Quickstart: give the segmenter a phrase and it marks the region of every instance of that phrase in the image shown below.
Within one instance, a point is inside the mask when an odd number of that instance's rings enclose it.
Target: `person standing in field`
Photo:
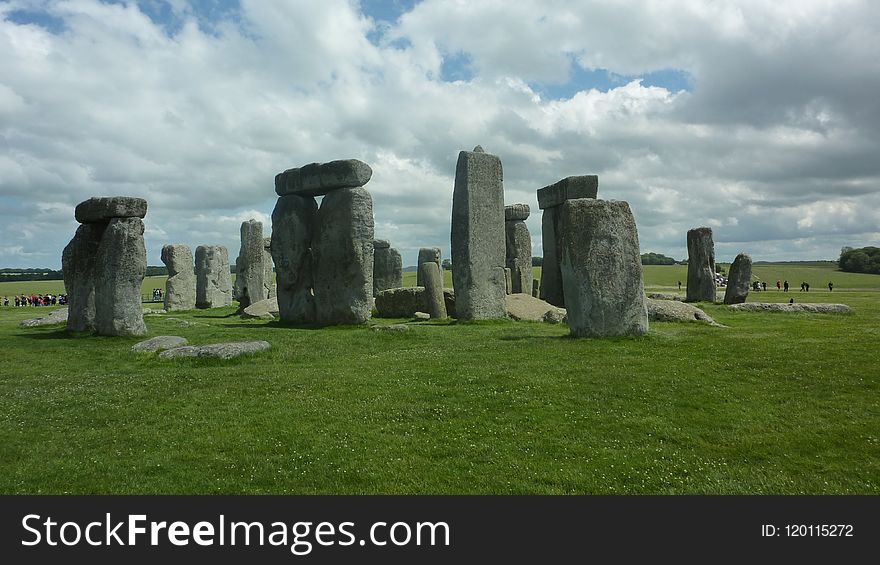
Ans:
[[[781,284],[779,280],[778,281],[777,279],[776,284],[777,291],[779,291],[781,287]]]
[[[789,288],[789,283],[786,279],[783,284],[784,292],[788,292]]]
[[[678,284],[678,290],[681,291],[682,282],[679,279]]]
[[[829,281],[828,286],[829,292],[833,291],[833,282]]]
[[[763,280],[761,284],[762,286],[762,290],[765,291],[766,291],[767,287],[767,283],[764,281]]]

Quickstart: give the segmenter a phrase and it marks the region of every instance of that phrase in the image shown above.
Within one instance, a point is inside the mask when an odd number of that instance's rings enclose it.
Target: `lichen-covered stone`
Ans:
[[[289,169],[277,175],[275,179],[275,190],[280,197],[291,194],[314,197],[327,194],[331,191],[346,188],[354,188],[363,186],[371,179],[372,169],[365,163],[356,159],[332,161],[325,163],[313,163],[297,168]]]
[[[714,302],[716,298],[715,263],[714,243],[711,227],[699,227],[687,231],[688,264],[686,297],[686,301],[703,301]]]
[[[740,253],[736,257],[729,270],[727,284],[723,301],[726,305],[744,303],[748,296],[750,288],[752,272],[752,259],[748,254]]]
[[[192,254],[190,249],[186,244],[164,245],[161,252],[161,260],[166,266],[168,273],[164,302],[165,311],[182,310],[189,310],[195,308],[196,298],[196,279]]]
[[[146,333],[141,304],[141,287],[146,271],[146,251],[143,238],[144,224],[140,218],[128,217],[111,219],[101,238],[95,262],[95,327],[98,334],[109,336],[138,336]]]

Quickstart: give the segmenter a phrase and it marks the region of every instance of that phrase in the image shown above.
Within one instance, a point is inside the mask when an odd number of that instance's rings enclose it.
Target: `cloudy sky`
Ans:
[[[0,267],[60,267],[61,251],[75,230],[74,205],[90,196],[127,195],[147,198],[146,237],[149,264],[158,265],[163,243],[221,243],[237,255],[239,223],[251,217],[262,219],[269,236],[275,173],[312,162],[354,157],[371,164],[376,233],[402,251],[405,266],[415,264],[418,247],[440,246],[448,257],[453,177],[458,151],[480,145],[503,160],[506,202],[529,202],[534,255],[543,254],[535,190],[571,174],[599,174],[601,198],[628,200],[636,216],[642,249],[685,258],[685,230],[702,224],[713,227],[719,261],[746,250],[757,260],[833,259],[842,246],[880,245],[880,2],[844,0],[705,1],[409,0],[159,0],[103,2],[96,0],[0,0]]]

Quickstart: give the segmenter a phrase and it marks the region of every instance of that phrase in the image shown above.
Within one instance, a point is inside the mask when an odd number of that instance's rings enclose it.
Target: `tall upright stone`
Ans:
[[[751,281],[752,269],[752,260],[749,254],[743,253],[739,253],[736,257],[729,270],[729,274],[723,302],[726,304],[735,304],[744,303],[748,296]]]
[[[442,273],[441,253],[441,249],[437,247],[428,247],[424,248],[420,248],[418,255],[417,267],[426,262],[435,262]],[[422,278],[419,270],[417,270],[417,286],[424,286],[424,282]]]
[[[190,249],[186,244],[164,245],[161,252],[161,259],[168,271],[168,277],[166,281],[166,289],[164,301],[164,307],[166,311],[179,310],[189,310],[195,308],[196,298],[196,279],[192,254]]]
[[[231,275],[227,247],[219,245],[204,245],[196,247],[195,258],[196,292],[196,308],[212,308],[226,306],[232,303],[232,288]]]
[[[528,204],[513,204],[505,207],[506,260],[506,265],[511,271],[511,292],[531,294],[533,277],[532,272],[532,260],[531,237],[525,221],[530,216],[530,209]]]
[[[374,297],[381,291],[393,288],[399,288],[403,286],[402,279],[402,259],[400,254],[397,249],[393,248],[387,240],[374,240],[373,292]]]
[[[567,318],[572,336],[582,337],[632,336],[645,334],[648,330],[647,304],[643,284],[638,235],[635,221],[627,202],[579,198],[565,201],[559,208],[561,232],[561,270],[567,307]]]
[[[315,323],[315,301],[312,291],[314,280],[314,269],[311,246],[318,206],[314,197],[292,194],[279,197],[272,214],[272,243],[271,248],[276,270],[277,294],[280,319],[285,322],[300,325],[306,325]]]
[[[96,255],[95,284],[95,325],[98,334],[109,336],[138,336],[146,333],[141,304],[141,287],[146,271],[146,251],[143,238],[144,230],[143,221],[135,216],[110,220],[102,236]]]
[[[80,224],[73,238],[64,249],[62,255],[62,268],[68,304],[67,330],[81,332],[95,329],[95,263],[97,252],[106,224]]]
[[[373,303],[374,221],[371,195],[365,188],[344,188],[331,191],[325,195],[317,212],[312,247],[315,268],[314,287],[316,322],[322,325],[345,324],[361,324],[370,319]]]
[[[540,298],[558,307],[565,307],[565,302],[560,264],[561,258],[560,235],[562,231],[559,221],[560,206],[569,199],[596,198],[598,189],[598,175],[581,175],[567,177],[551,185],[545,186],[537,191],[539,208],[543,210],[542,223],[543,260],[539,294]]]
[[[479,145],[472,152],[460,151],[457,164],[453,196],[451,241],[452,245],[453,283],[456,299],[456,314],[459,319],[470,320],[506,318],[504,209],[503,176],[501,161],[497,156],[485,153]]]
[[[426,309],[431,318],[444,319],[447,317],[443,286],[443,277],[440,269],[435,262],[430,261],[419,264],[419,272],[422,276],[424,283],[425,293]]]
[[[251,304],[268,298],[267,287],[265,283],[266,278],[264,239],[262,222],[252,219],[242,223],[240,228],[241,240],[241,246],[238,258],[236,260],[236,277],[234,287],[236,297],[242,310]]]
[[[686,301],[705,301],[714,302],[716,298],[715,257],[712,229],[708,227],[699,227],[687,231],[688,263]]]
[[[274,281],[274,272],[273,258],[271,252],[271,247],[272,237],[264,237],[263,245],[264,287],[267,298],[274,298],[276,295],[276,285]]]

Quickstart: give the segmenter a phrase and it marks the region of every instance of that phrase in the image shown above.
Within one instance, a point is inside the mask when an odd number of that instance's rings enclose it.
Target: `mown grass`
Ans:
[[[728,328],[653,322],[649,336],[635,339],[576,340],[566,337],[567,327],[523,322],[454,323],[410,322],[407,334],[383,334],[364,328],[295,329],[259,320],[241,320],[230,308],[146,317],[150,335],[181,335],[196,343],[265,338],[274,347],[266,353],[230,361],[182,360],[169,362],[128,351],[137,338],[69,337],[62,327],[19,328],[17,323],[39,309],[0,309],[0,333],[5,349],[0,385],[0,493],[870,493],[880,493],[880,412],[876,355],[880,344],[880,291],[834,291],[834,300],[854,306],[854,315],[798,315],[734,312],[720,305],[705,305],[707,312]],[[791,293],[798,301],[828,301],[827,292]],[[762,294],[760,299],[788,300],[776,291]],[[182,326],[180,320],[202,324]]]

